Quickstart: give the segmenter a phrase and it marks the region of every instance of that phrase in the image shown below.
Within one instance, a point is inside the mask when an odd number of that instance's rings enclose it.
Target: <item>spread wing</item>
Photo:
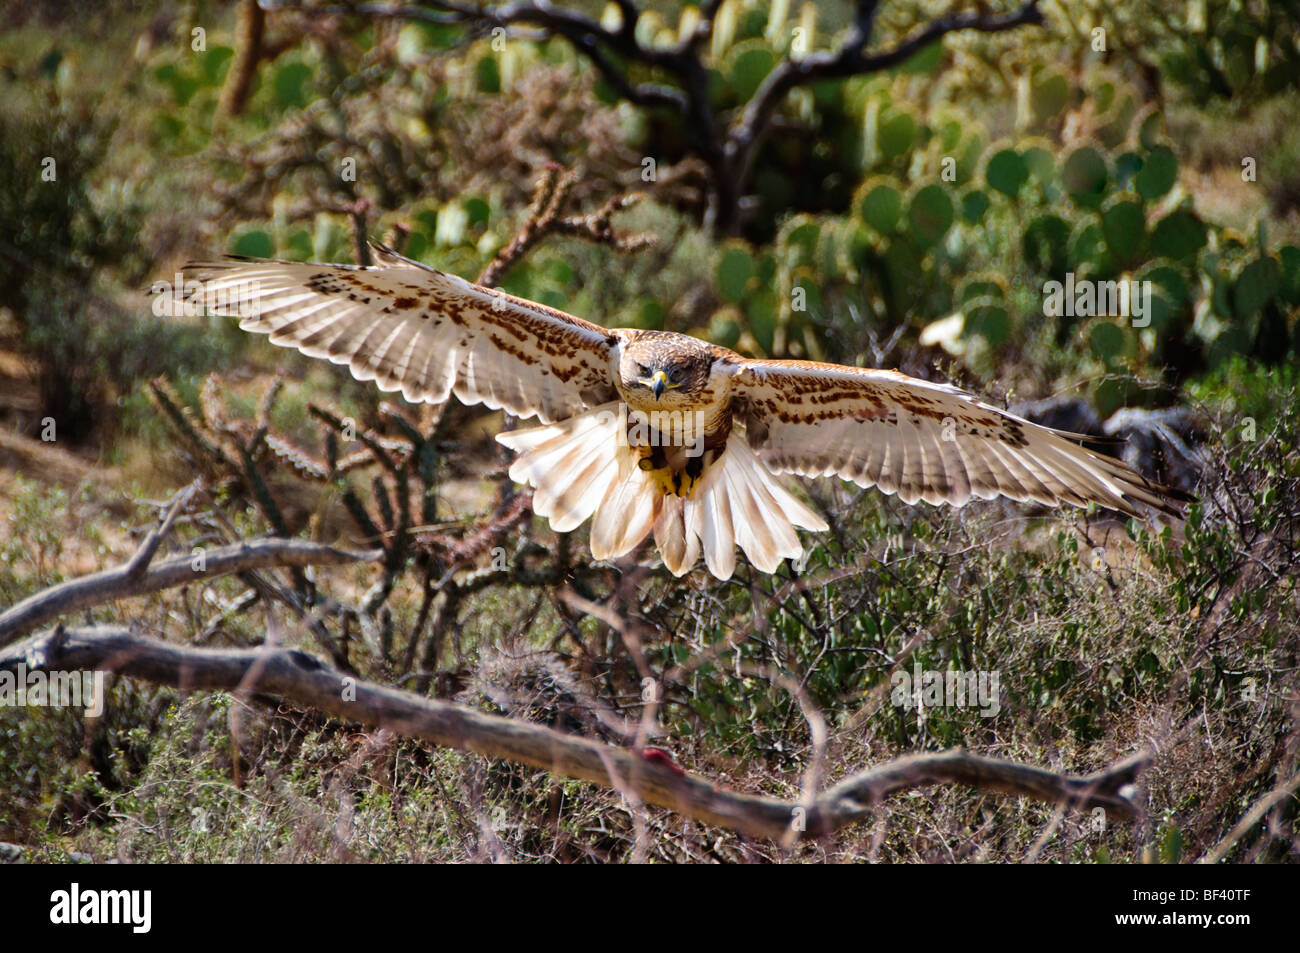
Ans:
[[[1014,499],[1086,506],[1090,501],[1138,518],[1146,515],[1141,506],[1180,516],[1187,495],[1147,480],[1122,461],[1090,451],[1072,440],[1073,435],[1043,427],[991,406],[954,387],[926,382],[892,371],[871,370],[805,361],[742,361],[733,378],[733,388],[746,419],[748,438],[761,460],[772,470],[810,475],[837,475],[863,486],[874,485],[910,504],[920,499],[963,505],[973,496],[986,499],[1001,495]]]
[[[611,377],[622,335],[564,313],[437,271],[375,244],[375,265],[364,267],[247,259],[187,264],[183,271],[185,298],[216,314],[241,318],[242,329],[269,335],[271,342],[347,366],[358,380],[373,380],[385,391],[400,390],[408,400],[441,403],[453,392],[462,402],[506,409],[521,417],[537,416],[547,423],[564,419],[616,396]]]

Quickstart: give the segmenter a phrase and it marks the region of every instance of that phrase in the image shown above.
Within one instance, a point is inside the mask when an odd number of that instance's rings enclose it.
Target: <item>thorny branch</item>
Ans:
[[[500,250],[479,275],[477,283],[490,287],[496,287],[507,270],[527,253],[548,234],[563,234],[585,238],[595,243],[607,245],[621,252],[634,252],[654,244],[656,237],[649,233],[627,234],[615,232],[610,222],[612,214],[636,203],[642,197],[637,193],[620,195],[609,200],[598,210],[587,215],[562,217],[561,212],[577,177],[575,171],[564,171],[557,165],[549,165],[539,180],[532,207],[527,218],[512,241]]]

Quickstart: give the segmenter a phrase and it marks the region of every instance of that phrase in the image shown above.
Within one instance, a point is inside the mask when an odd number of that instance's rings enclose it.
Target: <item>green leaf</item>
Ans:
[[[932,71],[938,67],[942,59],[943,44],[941,40],[937,40],[923,48],[898,67],[899,72],[912,74]]]
[[[200,87],[198,80],[181,71],[174,64],[165,64],[154,71],[154,78],[170,88],[173,97],[177,105],[183,106],[187,104]]]
[[[540,293],[536,293],[536,300],[542,304],[555,309],[560,310],[566,307],[573,307],[573,303],[569,300],[569,296],[560,290],[551,288],[541,289]]]
[[[990,348],[998,348],[1010,335],[1010,317],[1004,306],[990,303],[976,306],[966,312],[963,332],[965,336],[977,335],[983,338]]]
[[[1096,149],[1090,146],[1083,146],[1074,150],[1066,159],[1062,169],[1062,182],[1077,205],[1094,209],[1098,206],[1105,191],[1109,176],[1106,160]]]
[[[925,292],[926,276],[921,265],[919,252],[905,240],[895,239],[890,241],[881,256],[884,263],[887,281],[885,286],[888,292],[887,302],[892,317],[900,319],[913,314],[921,296]]]
[[[1040,124],[1046,124],[1062,112],[1069,102],[1070,86],[1065,76],[1054,69],[1040,71],[1031,84],[1030,95],[1030,104],[1036,121]]]
[[[908,213],[910,234],[920,249],[928,248],[940,241],[951,226],[955,216],[954,204],[947,190],[941,186],[932,184],[921,189],[914,195]]]
[[[1180,306],[1190,302],[1192,298],[1191,288],[1182,272],[1167,263],[1154,262],[1139,272],[1138,279],[1150,281],[1159,286],[1172,302]]]
[[[1123,352],[1125,348],[1125,339],[1124,332],[1112,322],[1104,321],[1093,325],[1089,334],[1089,346],[1094,355],[1108,365],[1114,362]]]
[[[1187,307],[1191,301],[1191,289],[1186,279],[1178,269],[1159,261],[1142,269],[1136,276],[1138,281],[1149,281],[1153,287],[1150,299],[1150,315],[1151,327],[1158,329],[1166,325],[1170,319]]]
[[[1014,199],[1027,180],[1029,173],[1023,158],[1012,149],[1003,149],[993,155],[988,161],[985,174],[988,186]]]
[[[425,233],[430,239],[437,233],[438,213],[437,209],[427,208],[416,213],[415,218],[418,223],[419,230]]]
[[[961,121],[952,118],[943,120],[938,123],[937,132],[941,147],[945,154],[951,153],[956,149],[961,140],[963,132],[963,125]]]
[[[448,24],[418,23],[410,23],[403,27],[399,35],[397,50],[400,62],[407,64],[414,62],[431,50],[448,49],[464,42],[464,33],[456,27]]]
[[[1126,152],[1117,157],[1115,161],[1116,176],[1117,184],[1121,187],[1127,187],[1144,166],[1144,160],[1137,152]]]
[[[312,69],[302,62],[289,62],[275,69],[272,78],[272,86],[276,102],[282,108],[301,108],[306,106],[310,99],[307,88],[312,76]]]
[[[1205,225],[1195,213],[1185,209],[1176,209],[1157,223],[1152,232],[1151,247],[1155,255],[1177,259],[1188,257],[1196,254],[1206,243],[1207,238]]]
[[[198,54],[198,62],[206,85],[213,86],[221,85],[224,78],[226,64],[234,57],[234,50],[228,46],[215,45],[203,53]]]
[[[1157,147],[1159,138],[1162,134],[1164,125],[1164,117],[1162,112],[1154,109],[1141,123],[1139,131],[1139,141],[1142,146],[1149,150]]]
[[[662,304],[654,299],[646,298],[640,302],[637,309],[638,317],[638,328],[658,330],[663,328],[665,314],[665,310]]]
[[[501,82],[500,65],[495,54],[489,53],[480,57],[475,66],[475,71],[477,90],[482,93],[495,94],[501,92]]]
[[[1181,859],[1184,849],[1184,837],[1177,826],[1170,824],[1164,831],[1161,838],[1160,847],[1161,861],[1166,864],[1177,864]]]
[[[1059,275],[1066,270],[1066,255],[1070,232],[1069,226],[1058,216],[1049,213],[1039,216],[1030,222],[1023,233],[1022,246],[1027,265],[1037,273],[1048,275]]]
[[[1178,166],[1176,156],[1167,146],[1158,146],[1147,155],[1135,179],[1135,187],[1138,194],[1148,201],[1156,200],[1168,193],[1176,181]]]
[[[1281,268],[1280,294],[1290,305],[1300,305],[1300,248],[1288,245],[1279,249],[1278,256]]]
[[[877,231],[886,235],[891,234],[896,228],[901,216],[903,200],[899,190],[889,185],[881,184],[873,187],[862,197],[857,206],[860,218]]]
[[[480,197],[471,196],[463,198],[461,204],[467,217],[467,224],[472,227],[485,226],[490,221],[491,209],[487,201]]]
[[[865,224],[857,227],[849,237],[848,248],[849,261],[856,270],[863,271],[869,268],[875,255],[876,245],[876,236]]]
[[[273,257],[275,250],[275,244],[270,234],[262,230],[250,230],[241,233],[231,241],[230,250],[231,254],[258,258],[268,258]]]
[[[752,296],[748,306],[749,327],[755,341],[765,354],[772,355],[774,351],[776,329],[779,319],[779,309],[775,294],[769,289],[764,288]]]
[[[1098,222],[1090,220],[1081,220],[1075,227],[1069,239],[1068,261],[1073,270],[1085,272],[1085,277],[1093,278],[1110,273],[1113,269],[1113,261],[1106,246],[1101,226]]]
[[[1143,246],[1145,235],[1145,217],[1143,207],[1139,202],[1132,200],[1121,200],[1109,205],[1102,213],[1102,231],[1111,254],[1121,266],[1126,266],[1136,260]]]
[[[1126,388],[1124,382],[1112,379],[1107,379],[1099,382],[1093,389],[1093,402],[1098,411],[1098,415],[1103,419],[1110,417],[1114,412],[1124,405],[1126,396]]]
[[[1096,113],[1103,113],[1109,110],[1115,99],[1116,89],[1115,83],[1109,79],[1103,78],[1093,92],[1094,104]]]
[[[1149,310],[1146,316],[1149,321],[1149,326],[1155,329],[1159,329],[1167,325],[1174,316],[1180,311],[1181,307],[1162,286],[1153,283],[1148,305]]]
[[[964,184],[972,180],[977,170],[984,151],[984,143],[982,137],[977,133],[972,133],[956,152],[956,183]]]
[[[1276,295],[1281,285],[1281,271],[1276,261],[1268,256],[1249,262],[1241,271],[1233,287],[1233,299],[1234,311],[1238,320],[1245,321],[1252,317]]]
[[[882,113],[877,125],[877,147],[886,159],[898,158],[912,149],[917,132],[917,124],[915,118],[908,112],[894,108],[890,108]]]
[[[978,297],[986,297],[992,299],[1003,299],[1005,295],[1005,288],[997,281],[985,278],[967,278],[959,287],[956,299],[962,306]]]
[[[185,127],[181,120],[168,113],[160,113],[154,116],[153,124],[154,134],[160,139],[173,144],[178,141],[184,131]]]
[[[286,243],[286,252],[285,257],[291,260],[306,261],[311,260],[312,250],[312,235],[305,229],[298,229],[290,235]]]
[[[724,70],[739,101],[743,103],[751,99],[766,76],[774,68],[776,61],[775,53],[764,40],[753,39],[742,42],[728,50],[724,65]]]
[[[731,307],[725,307],[714,313],[710,321],[708,329],[708,337],[711,342],[729,348],[735,348],[741,336],[741,323],[742,317],[739,311]]]
[[[820,226],[818,220],[808,214],[800,214],[789,219],[782,227],[777,240],[777,247],[785,252],[785,266],[792,268],[800,264],[813,264],[820,236]]]
[[[547,277],[555,284],[562,287],[571,284],[575,278],[575,272],[571,262],[559,257],[546,261],[542,269]]]
[[[425,234],[415,230],[407,238],[403,252],[406,257],[422,262],[429,247],[429,241]]]
[[[735,304],[740,304],[746,297],[749,283],[755,272],[753,257],[747,248],[739,243],[729,243],[719,257],[716,272],[717,287],[723,298]]]
[[[1053,181],[1056,171],[1055,159],[1052,153],[1043,147],[1033,146],[1023,150],[1020,154],[1029,175],[1043,185],[1048,185]]]
[[[977,223],[982,219],[990,204],[990,200],[985,192],[977,189],[971,189],[964,194],[961,200],[962,217],[968,222]]]

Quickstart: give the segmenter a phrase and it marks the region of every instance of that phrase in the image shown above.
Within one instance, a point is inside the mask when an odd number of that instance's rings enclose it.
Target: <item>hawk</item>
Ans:
[[[915,379],[900,373],[801,360],[756,360],[683,334],[605,327],[426,266],[375,243],[370,267],[237,258],[185,265],[184,299],[212,313],[240,317],[242,329],[268,335],[273,343],[348,366],[355,377],[418,402],[442,403],[450,397],[540,421],[540,426],[499,434],[497,440],[517,453],[508,475],[534,488],[533,509],[558,532],[570,532],[591,518],[590,551],[595,560],[623,556],[652,534],[666,567],[678,577],[689,571],[701,555],[713,576],[727,580],[734,571],[737,546],[764,573],[803,553],[795,527],[824,532],[827,522],[783,486],[777,474],[834,475],[915,502],[963,504],[976,497],[1101,506],[1140,518],[1154,511],[1179,517],[1187,495],[1147,480],[1123,462],[1080,446],[1075,435],[1046,428],[989,405],[952,386]]]

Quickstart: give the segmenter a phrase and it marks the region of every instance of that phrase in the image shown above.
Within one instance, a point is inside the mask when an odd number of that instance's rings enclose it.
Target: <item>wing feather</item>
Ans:
[[[375,244],[376,265],[363,267],[246,259],[191,263],[182,270],[187,299],[212,313],[240,317],[243,329],[268,335],[273,343],[348,366],[358,380],[374,380],[383,391],[400,390],[409,401],[443,402],[453,391],[461,401],[506,409],[521,417],[538,416],[546,423],[565,419],[616,396],[612,377],[625,332],[609,329],[424,266]]]
[[[1148,480],[1119,459],[1099,454],[1072,441],[1075,435],[1043,427],[987,404],[954,387],[922,381],[899,373],[803,361],[757,361],[740,358],[731,383],[751,443],[758,457],[773,471],[817,475],[835,474],[864,486],[874,485],[910,504],[918,499],[962,505],[972,497],[1006,496],[1013,499],[1086,506],[1090,501],[1132,516],[1146,517],[1151,509],[1179,517],[1191,496]]]

